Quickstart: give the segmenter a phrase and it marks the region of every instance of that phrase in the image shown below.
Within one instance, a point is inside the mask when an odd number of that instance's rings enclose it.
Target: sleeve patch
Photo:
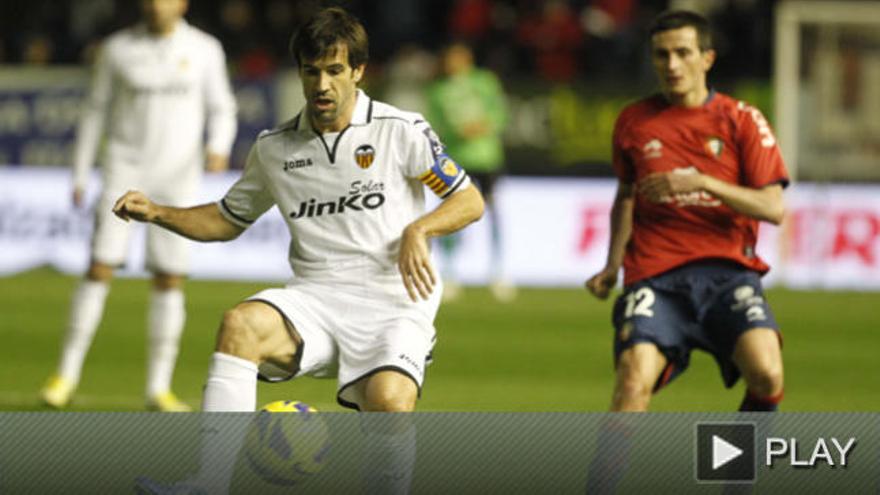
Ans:
[[[439,160],[444,153],[445,148],[438,136],[431,127],[426,127],[423,131],[424,134],[429,141],[432,153],[435,160]]]
[[[439,156],[432,167],[420,176],[419,180],[432,190],[439,197],[444,197],[456,189],[464,179],[466,175],[462,168],[448,156],[444,154]]]

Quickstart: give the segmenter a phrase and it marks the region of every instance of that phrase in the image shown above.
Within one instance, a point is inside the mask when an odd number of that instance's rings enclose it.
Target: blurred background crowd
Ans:
[[[850,19],[841,24],[822,24],[821,15],[797,28],[789,56],[773,60],[780,36],[778,11],[788,7],[806,17],[816,16],[816,4],[783,0],[189,0],[188,22],[216,36],[223,44],[239,107],[239,133],[232,160],[233,168],[242,166],[249,144],[258,132],[294,116],[302,104],[296,69],[288,50],[290,36],[315,9],[339,4],[359,16],[370,35],[370,61],[363,86],[372,96],[406,109],[429,114],[425,88],[443,76],[442,49],[454,40],[471,46],[476,65],[495,74],[502,83],[508,110],[503,132],[506,173],[518,175],[611,176],[610,141],[616,114],[627,104],[656,88],[647,50],[646,26],[658,13],[668,9],[691,9],[711,19],[718,57],[709,75],[710,85],[760,109],[780,135],[786,157],[801,179],[858,181],[880,180],[880,168],[876,167],[879,87],[880,36],[871,15],[852,18],[853,6],[879,5],[878,0],[820,2],[825,12]],[[0,4],[0,164],[67,165],[86,74],[102,38],[139,20],[140,2],[136,0],[22,0]],[[797,106],[809,107],[810,120],[798,118]],[[788,96],[787,111],[774,106]]]
[[[534,77],[563,84],[582,78],[649,78],[642,45],[644,25],[657,13],[668,8],[688,8],[705,14],[714,22],[721,59],[714,76],[723,79],[734,77],[767,77],[770,72],[773,0],[357,0],[329,2],[314,0],[191,0],[188,21],[220,38],[225,48],[235,77],[262,78],[292,64],[286,48],[292,31],[316,7],[330,3],[342,5],[362,18],[371,36],[371,72],[395,71],[395,62],[402,58],[408,63],[430,63],[430,56],[448,39],[466,40],[475,48],[479,62],[503,77]],[[26,2],[3,2],[0,6],[0,64],[79,64],[91,61],[97,43],[107,34],[138,20],[138,2],[129,0],[34,0]]]
[[[492,157],[475,157],[462,150],[451,153],[491,197],[492,181],[499,176],[499,209],[508,220],[503,234],[484,225],[458,251],[452,242],[445,267],[454,267],[467,284],[508,278],[519,284],[582,284],[583,276],[604,260],[613,174],[611,163],[611,137],[620,109],[657,88],[646,45],[648,23],[663,10],[684,9],[704,14],[712,23],[717,59],[708,77],[711,86],[759,109],[769,119],[797,187],[790,188],[790,221],[764,253],[780,253],[771,276],[793,287],[880,287],[880,144],[880,0],[190,0],[187,21],[215,36],[223,45],[237,103],[238,131],[231,155],[232,168],[241,168],[257,133],[294,117],[303,105],[301,82],[288,49],[290,35],[317,9],[338,4],[360,17],[370,36],[370,62],[362,86],[372,97],[425,115],[451,150],[456,140],[442,114],[468,121],[477,107],[488,111],[475,128],[492,129]],[[0,3],[0,171],[44,180],[52,173],[65,192],[79,117],[97,48],[108,34],[139,21],[141,0],[6,0]],[[67,247],[59,248],[44,239],[68,238],[75,249],[85,248],[87,217],[74,217],[63,200],[51,211],[24,203],[0,208],[0,243],[5,230],[27,260],[47,249],[70,258],[69,273],[83,270]],[[480,87],[497,89],[484,106],[462,98],[460,81],[452,81],[448,48],[453,41],[468,45]],[[249,230],[253,244],[238,244],[246,252],[262,241],[276,241],[286,251],[287,229],[279,223]],[[534,252],[530,239],[549,239],[546,252]],[[504,238],[506,266],[491,265],[502,258],[499,238]],[[258,277],[255,266],[245,268],[248,277]],[[288,272],[268,265],[265,273]],[[212,265],[207,277],[220,277]],[[29,190],[24,199],[40,199]],[[490,219],[491,228],[506,222]]]

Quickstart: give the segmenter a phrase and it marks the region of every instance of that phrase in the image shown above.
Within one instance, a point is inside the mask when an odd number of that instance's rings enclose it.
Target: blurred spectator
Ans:
[[[725,79],[741,77],[759,77],[768,78],[770,74],[773,25],[773,7],[770,2],[762,0],[731,0],[722,8],[716,10],[711,19],[715,33],[715,41],[716,49],[719,53],[719,61],[714,70],[716,78]]]
[[[384,93],[384,100],[401,109],[426,114],[428,110],[427,100],[424,89],[434,77],[436,70],[436,61],[433,55],[427,52],[419,46],[410,44],[404,46],[398,50],[386,66],[385,76],[387,81]]]
[[[243,0],[225,0],[220,6],[220,28],[218,32],[218,37],[222,42],[237,75],[246,78],[263,78],[271,75],[276,70],[276,60],[267,45],[263,40],[262,32],[257,23],[254,7],[250,2]]]
[[[609,38],[628,28],[634,17],[636,6],[636,0],[592,0],[584,10],[583,23],[586,30],[590,35],[602,38]]]
[[[285,0],[270,0],[267,5],[264,17],[267,25],[266,36],[272,53],[280,65],[291,65],[295,62],[289,52],[290,39],[299,26],[315,12],[320,8],[320,2],[316,0],[301,0],[297,1]]]
[[[516,75],[520,65],[520,51],[515,42],[517,25],[518,21],[516,9],[512,6],[504,3],[496,3],[493,8],[492,15],[492,30],[491,37],[484,44],[482,52],[486,67],[502,77]]]
[[[578,18],[566,2],[561,0],[550,0],[541,4],[541,11],[535,15],[528,15],[521,18],[517,34],[517,39],[530,50],[533,65],[544,79],[555,82],[570,82],[577,73],[583,35]]]
[[[713,72],[719,83],[746,78],[768,78],[770,72],[774,0],[384,0],[380,2],[355,0],[190,0],[190,23],[218,35],[228,54],[235,75],[247,78],[272,77],[280,67],[293,65],[288,53],[289,39],[303,19],[323,5],[341,4],[364,20],[372,33],[368,78],[382,85],[386,63],[403,46],[415,44],[432,50],[448,39],[466,40],[484,65],[500,76],[520,79],[535,76],[554,83],[574,83],[580,78],[594,84],[624,80],[640,84],[654,79],[641,44],[645,22],[663,10],[685,8],[701,12],[712,20],[720,59]],[[30,0],[26,2],[0,2],[0,62],[9,63],[93,63],[98,40],[137,19],[140,0]]]
[[[636,50],[640,50],[641,45],[633,25],[638,11],[637,0],[591,0],[581,13],[581,23],[588,37],[587,45],[589,49],[585,58],[588,71],[592,75],[609,75],[615,77],[634,73],[637,69]],[[608,60],[616,60],[613,65]]]
[[[103,35],[103,30],[113,21],[116,10],[114,0],[72,0],[70,6],[70,13],[68,27],[72,41],[82,46]]]
[[[53,42],[48,35],[40,34],[35,34],[27,38],[24,44],[23,50],[22,63],[29,65],[47,65],[53,62],[54,48]]]
[[[449,19],[449,34],[452,38],[465,40],[473,45],[482,42],[492,28],[493,2],[489,0],[455,0],[450,10]]]
[[[370,57],[383,59],[394,52],[396,48],[404,44],[422,42],[435,35],[435,30],[428,27],[425,12],[424,2],[409,0],[384,0],[376,3],[370,14],[370,18],[363,21],[368,21],[370,32],[380,32],[380,36],[370,37]]]
[[[484,58],[486,66],[493,71],[505,75],[516,72],[519,67],[517,49],[514,39],[518,20],[515,7],[505,2],[498,2],[491,0],[453,0],[448,16],[447,39],[455,39],[467,42],[473,49],[475,53]]]
[[[725,3],[729,3],[730,0],[669,0],[668,5],[668,10],[686,10],[695,12],[707,18],[712,17],[718,10],[723,8]]]

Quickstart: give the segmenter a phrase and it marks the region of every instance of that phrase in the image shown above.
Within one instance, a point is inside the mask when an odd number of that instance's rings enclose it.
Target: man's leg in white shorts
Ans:
[[[215,351],[212,356],[203,398],[203,412],[247,411],[254,411],[256,407],[256,392],[258,365],[264,362],[270,362],[279,367],[290,368],[296,366],[297,351],[302,342],[294,328],[272,305],[258,301],[245,301],[225,313],[218,335]],[[229,488],[241,443],[246,432],[246,425],[241,422],[231,422],[219,415],[207,414],[203,416],[200,455],[200,468],[192,481],[210,493],[227,493]],[[236,431],[228,431],[232,424]]]
[[[369,448],[365,459],[363,474],[366,493],[409,493],[417,454],[416,429],[408,414],[385,414],[390,413],[405,413],[414,411],[424,374],[427,358],[432,349],[434,332],[432,323],[423,315],[415,313],[412,318],[400,318],[380,331],[375,349],[348,349],[349,353],[341,358],[340,379],[350,374],[349,364],[354,366],[358,375],[363,377],[355,382],[348,390],[344,387],[340,391],[340,399],[357,404],[360,410],[364,412],[361,419]],[[367,357],[363,359],[351,359],[353,351]],[[367,368],[375,371],[363,373]]]
[[[129,224],[115,217],[110,210],[110,199],[116,193],[113,189],[103,193],[96,208],[95,217],[95,228],[92,238],[92,260],[83,280],[81,281],[72,298],[66,332],[56,373],[48,382],[41,392],[41,396],[46,403],[54,407],[63,407],[67,405],[79,381],[84,361],[102,318],[106,299],[115,266],[119,266],[125,260],[129,231]]]
[[[410,376],[395,370],[383,370],[361,380],[355,387],[359,387],[364,398],[361,404],[361,422],[368,446],[363,467],[364,493],[380,493],[405,494],[410,492],[417,451],[416,429],[408,414],[394,414],[413,412],[418,395],[419,388]]]
[[[344,406],[372,412],[408,412],[414,410],[435,340],[433,321],[439,302],[439,294],[435,293],[430,300],[414,304],[406,300],[338,297],[337,304],[346,308],[350,317],[345,321],[337,322],[333,333],[339,347],[339,389],[337,393],[339,403]]]
[[[268,362],[289,368],[294,367],[297,351],[302,342],[296,330],[275,307],[260,301],[245,301],[225,313],[219,331],[203,399],[203,410],[207,412],[228,411],[254,411],[256,407],[256,382],[259,363]],[[236,363],[233,367],[224,363]]]

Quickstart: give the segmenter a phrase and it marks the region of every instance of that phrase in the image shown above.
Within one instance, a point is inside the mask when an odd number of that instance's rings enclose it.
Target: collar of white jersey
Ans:
[[[362,126],[370,123],[372,119],[373,105],[373,101],[363,90],[358,89],[356,93],[356,99],[355,106],[349,126]],[[305,106],[302,111],[297,115],[295,125],[296,130],[298,131],[310,128],[308,121],[308,114]]]
[[[189,23],[183,18],[182,18],[177,21],[174,27],[173,31],[167,37],[157,36],[152,33],[149,29],[145,21],[140,22],[137,27],[142,34],[145,35],[162,39],[170,39],[175,38],[179,36],[189,27]]]

